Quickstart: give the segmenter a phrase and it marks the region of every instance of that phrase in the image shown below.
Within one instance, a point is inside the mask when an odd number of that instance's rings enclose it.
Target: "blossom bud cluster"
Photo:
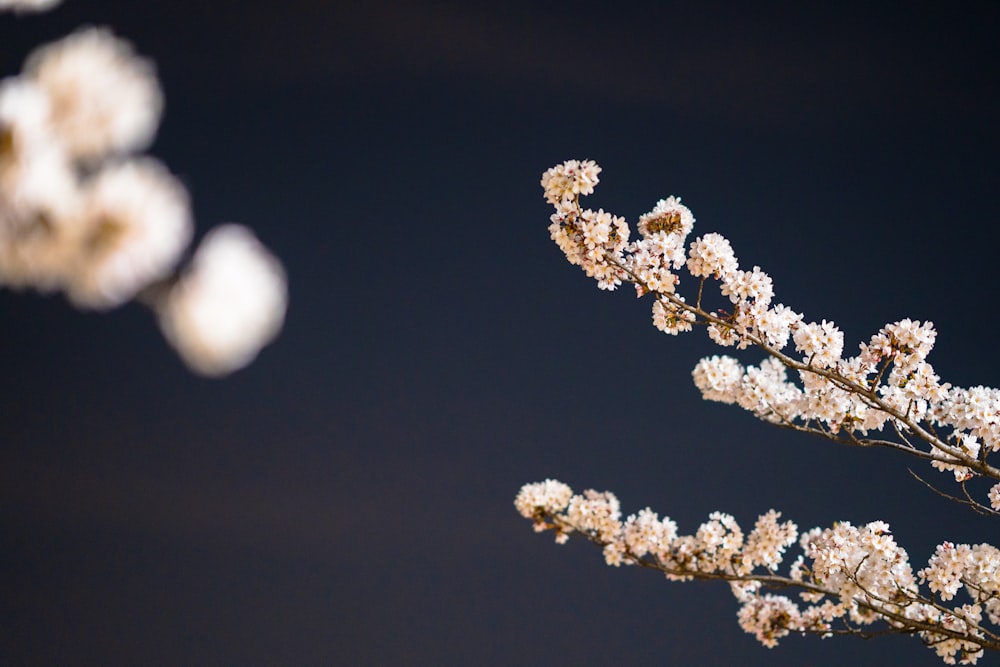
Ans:
[[[807,322],[802,314],[775,301],[773,280],[757,266],[743,270],[727,238],[712,232],[686,242],[695,222],[690,210],[675,196],[659,201],[652,211],[640,217],[637,227],[640,238],[628,244],[629,232],[625,221],[602,210],[596,213],[580,207],[579,197],[593,192],[600,169],[593,161],[571,161],[549,169],[541,179],[546,199],[557,208],[548,231],[572,264],[578,264],[606,290],[627,282],[633,283],[639,296],[653,293],[653,325],[670,335],[690,330],[695,322],[705,323],[709,337],[720,346],[744,349],[754,344],[772,355],[757,366],[745,366],[730,356],[712,356],[701,360],[693,371],[694,382],[706,399],[737,405],[770,422],[813,429],[831,438],[839,434],[861,437],[890,425],[912,433],[929,444],[933,465],[963,481],[983,471],[1000,481],[1000,472],[983,464],[986,455],[1000,449],[1000,390],[984,387],[958,388],[942,381],[926,360],[937,335],[932,323],[906,319],[885,325],[853,356],[845,356],[845,334],[832,321]],[[710,312],[701,306],[705,281],[718,281],[720,295],[728,299],[728,308]],[[678,294],[682,267],[700,282],[694,304]],[[1000,511],[1000,485],[989,494],[990,507]],[[783,352],[791,344],[795,353]],[[939,437],[934,430],[946,428]]]
[[[225,374],[245,364],[278,333],[285,314],[285,274],[279,262],[247,231],[216,235],[213,247],[228,246],[226,253],[200,248],[190,271],[178,280],[174,269],[192,238],[194,227],[188,194],[180,181],[155,159],[140,154],[154,139],[163,106],[163,96],[152,62],[135,54],[131,45],[102,28],[86,28],[31,53],[21,74],[0,80],[0,286],[64,292],[70,301],[80,308],[107,310],[141,297],[156,309],[167,336],[192,368],[209,375]],[[41,8],[48,3],[8,2],[8,7]]]
[[[835,621],[857,627],[882,622],[892,631],[917,635],[948,664],[974,664],[983,653],[984,619],[994,626],[1000,624],[1000,550],[988,545],[940,545],[925,568],[914,574],[906,551],[896,543],[887,524],[878,520],[859,527],[842,521],[827,529],[814,528],[800,535],[794,522],[780,522],[781,513],[771,510],[760,516],[747,536],[732,515],[716,512],[691,535],[678,535],[676,522],[647,508],[622,520],[619,502],[613,493],[589,490],[577,496],[563,483],[552,479],[523,486],[514,502],[519,514],[533,521],[536,531],[554,530],[560,544],[576,531],[602,547],[606,563],[614,566],[640,564],[661,570],[670,580],[728,579],[739,604],[739,626],[770,648],[791,633],[830,635]],[[777,575],[787,549],[797,542],[802,552],[791,565],[787,576]],[[800,589],[800,601],[766,592],[768,585]],[[963,587],[972,603],[947,605]],[[931,594],[920,592],[925,583]]]
[[[602,210],[581,209],[578,202],[579,196],[592,193],[601,169],[592,161],[569,161],[561,165],[550,169],[543,174],[542,183],[547,201],[555,205],[556,211],[551,217],[550,234],[572,264],[580,265],[590,277],[596,278],[601,289],[615,289],[626,275],[607,260],[611,257],[621,259],[628,240],[629,230],[623,218],[611,215]]]

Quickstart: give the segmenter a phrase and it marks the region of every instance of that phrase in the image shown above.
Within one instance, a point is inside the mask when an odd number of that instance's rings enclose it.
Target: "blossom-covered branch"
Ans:
[[[165,335],[191,369],[208,376],[224,375],[248,364],[281,331],[287,303],[286,277],[281,263],[244,227],[228,224],[207,235],[186,271],[175,269],[191,239],[194,227],[188,195],[182,183],[155,159],[138,154],[152,143],[163,105],[163,95],[152,62],[135,54],[131,45],[103,28],[86,28],[31,53],[21,74],[0,81],[0,286],[63,292],[76,307],[106,310],[136,299],[154,309]],[[51,7],[52,1],[0,0],[0,10],[37,11]]]
[[[581,266],[605,290],[631,282],[639,296],[653,295],[652,320],[657,329],[675,335],[702,324],[717,345],[742,349],[755,345],[769,355],[757,366],[745,366],[733,357],[717,355],[702,359],[692,372],[695,383],[706,399],[738,405],[766,422],[851,445],[887,447],[928,461],[938,470],[951,472],[975,508],[983,513],[1000,514],[1000,470],[988,458],[1000,448],[1000,390],[983,386],[961,388],[942,381],[926,359],[937,337],[932,323],[907,319],[887,324],[860,347],[857,355],[844,357],[844,335],[832,321],[807,322],[802,314],[774,301],[773,281],[759,266],[743,270],[728,240],[718,233],[705,234],[686,245],[695,221],[691,212],[676,196],[661,200],[637,221],[638,239],[630,242],[631,231],[624,219],[602,210],[582,209],[579,198],[592,193],[602,171],[594,162],[572,160],[545,171],[541,181],[547,201],[556,207],[548,231],[571,263]],[[973,499],[964,484],[976,476],[996,481],[983,499]],[[717,282],[724,307],[713,309],[705,304],[711,298],[706,287]],[[678,291],[682,269],[696,281],[688,299]],[[880,431],[890,433],[882,438],[870,435]]]
[[[673,581],[726,580],[740,604],[739,625],[769,648],[791,633],[825,636],[837,635],[914,634],[948,664],[975,664],[985,651],[1000,651],[1000,551],[994,546],[941,543],[924,568],[914,573],[906,551],[895,543],[887,524],[878,520],[859,527],[840,522],[827,529],[814,528],[800,535],[793,521],[779,521],[781,513],[771,510],[761,516],[747,535],[731,515],[716,512],[691,535],[680,535],[676,522],[647,508],[622,520],[619,501],[613,493],[589,490],[577,495],[564,483],[551,479],[523,486],[514,503],[520,514],[533,522],[536,531],[553,530],[560,544],[576,532],[602,547],[606,562],[612,566],[634,565],[657,570]],[[790,565],[787,576],[778,573],[786,550],[797,542],[802,552]],[[774,594],[773,590],[797,590],[800,603],[785,595]],[[960,605],[954,599],[963,589],[970,600]]]
[[[760,348],[768,356],[757,366],[745,366],[733,357],[717,355],[701,359],[691,374],[705,399],[738,405],[766,422],[850,445],[888,447],[930,462],[936,469],[953,473],[962,495],[947,494],[921,479],[936,492],[985,514],[1000,515],[1000,471],[989,458],[1000,448],[1000,390],[986,387],[959,388],[942,382],[926,359],[937,337],[932,323],[907,319],[887,324],[860,347],[857,355],[844,357],[844,335],[831,321],[807,322],[802,314],[774,301],[773,280],[757,266],[743,270],[727,238],[713,232],[686,242],[696,220],[676,196],[663,199],[637,222],[638,240],[630,241],[631,231],[624,219],[602,210],[583,209],[579,199],[594,192],[601,169],[594,162],[572,160],[545,171],[541,181],[547,201],[556,207],[548,231],[571,263],[578,265],[606,291],[631,282],[638,296],[652,295],[652,324],[672,336],[704,325],[710,338],[721,347]],[[520,514],[532,520],[537,531],[552,530],[561,544],[574,532],[601,546],[608,565],[636,565],[661,571],[671,580],[726,580],[740,603],[739,625],[769,648],[789,634],[915,634],[947,663],[975,663],[987,650],[1000,652],[1000,550],[993,546],[941,543],[924,568],[914,573],[905,550],[896,544],[886,523],[878,521],[857,527],[845,522],[803,533],[773,510],[761,516],[746,537],[732,516],[716,512],[692,535],[679,535],[676,524],[647,508],[622,520],[616,496],[591,490],[578,495],[560,481],[524,485],[514,502]],[[977,477],[994,481],[984,500],[977,498],[966,484]],[[802,552],[784,575],[778,572],[785,550],[797,542]],[[686,297],[678,292],[682,270],[696,281]],[[708,305],[710,283],[718,283],[721,308]],[[774,590],[797,590],[800,603]],[[952,601],[963,588],[970,601],[961,604]]]

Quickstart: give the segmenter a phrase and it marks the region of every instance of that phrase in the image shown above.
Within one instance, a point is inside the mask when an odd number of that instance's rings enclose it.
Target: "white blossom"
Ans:
[[[526,518],[534,518],[538,512],[552,514],[561,512],[566,509],[573,494],[573,490],[567,485],[554,479],[547,479],[542,482],[524,485],[519,492],[515,500],[515,506],[520,514]]]
[[[0,82],[0,285],[27,287],[50,291],[61,286],[65,269],[75,250],[71,217],[80,205],[80,190],[77,178],[62,148],[47,132],[43,121],[48,109],[48,99],[37,86],[20,78],[9,78]]]
[[[761,312],[756,319],[756,327],[759,335],[763,337],[765,341],[775,349],[780,350],[786,346],[790,336],[792,327],[802,321],[802,315],[783,305],[779,304]]]
[[[722,274],[722,285],[721,290],[722,294],[729,297],[733,304],[737,304],[747,301],[752,301],[765,307],[770,304],[773,294],[773,284],[771,278],[756,265],[751,271],[729,270]]]
[[[619,504],[613,493],[588,490],[577,496],[562,482],[550,479],[523,487],[514,502],[520,513],[534,522],[536,531],[555,530],[559,542],[580,531],[600,545],[606,564],[616,566],[641,564],[664,572],[669,580],[727,579],[740,606],[738,617],[740,626],[767,647],[775,647],[781,638],[793,633],[812,633],[827,637],[838,618],[856,627],[881,622],[890,628],[918,636],[948,664],[974,664],[982,654],[983,622],[1000,622],[1000,550],[992,546],[945,543],[938,546],[927,567],[915,575],[905,550],[897,545],[886,521],[873,521],[858,527],[842,521],[829,528],[813,528],[800,536],[793,521],[779,522],[781,514],[773,509],[759,516],[752,531],[745,537],[733,515],[714,511],[693,535],[678,535],[676,523],[647,508],[619,522]],[[778,571],[785,551],[797,543],[802,551],[784,576]],[[770,585],[786,589],[799,588],[803,606],[785,596],[768,593]],[[972,598],[972,602],[951,602],[964,587]],[[937,606],[926,603],[936,594]],[[925,583],[930,593],[919,589]]]
[[[726,403],[732,403],[736,402],[744,370],[742,365],[733,357],[713,355],[702,359],[696,366],[692,373],[696,385],[705,399]]]
[[[945,542],[938,546],[927,567],[919,572],[922,581],[926,580],[931,591],[939,594],[942,600],[951,600],[962,586],[962,578],[965,572],[966,563],[971,552],[969,545],[956,545],[950,542]]]
[[[158,125],[163,103],[163,97],[151,62],[135,55],[129,43],[112,35],[107,29],[85,28],[57,42],[43,46],[30,55],[25,66],[25,76],[45,91],[50,100],[49,122],[53,133],[72,157],[91,159],[114,153],[144,149],[151,142]]]
[[[36,12],[47,11],[61,2],[61,0],[0,0],[0,12],[7,10],[11,10],[17,12]]]
[[[741,607],[738,616],[740,626],[745,632],[755,635],[756,639],[769,649],[778,645],[778,639],[790,635],[790,628],[794,629],[799,626],[801,614],[797,605],[785,596],[768,594],[761,596],[753,596]]]
[[[709,233],[695,240],[691,245],[687,266],[690,273],[696,277],[710,277],[723,278],[738,270],[738,261],[728,240],[716,233]]]
[[[803,315],[784,305],[770,306],[776,291],[771,277],[756,265],[749,271],[741,270],[730,243],[719,233],[704,234],[691,243],[685,258],[683,240],[693,227],[694,217],[676,196],[660,200],[652,211],[639,217],[639,239],[628,245],[629,230],[624,220],[607,212],[580,209],[578,195],[592,192],[600,168],[590,162],[570,161],[546,171],[542,180],[547,199],[556,206],[549,232],[571,263],[579,265],[605,289],[614,289],[624,282],[633,282],[638,296],[655,293],[652,311],[653,326],[671,335],[693,330],[696,323],[704,323],[709,337],[715,344],[740,350],[757,345],[776,359],[747,369],[745,376],[723,389],[706,380],[704,365],[696,369],[694,379],[706,398],[739,405],[765,420],[786,425],[807,424],[804,428],[831,437],[864,435],[890,424],[910,430],[912,424],[953,428],[951,436],[920,435],[930,443],[935,467],[953,472],[959,481],[969,480],[978,470],[967,460],[1000,449],[1000,390],[983,387],[955,388],[940,378],[926,359],[937,337],[932,322],[905,319],[884,325],[853,357],[843,358],[844,334],[832,321],[805,322]],[[717,281],[720,295],[728,297],[732,310],[705,311],[701,300],[707,283]],[[691,276],[702,279],[693,305],[678,291],[681,280],[678,270],[686,266]],[[791,339],[801,356],[801,366],[779,353]],[[796,368],[801,388],[787,378],[780,365]]]
[[[660,300],[656,300],[653,304],[652,309],[652,315],[654,326],[665,333],[676,335],[681,332],[690,331],[695,320],[694,314],[690,312],[674,306],[667,304]]]
[[[249,364],[262,348],[276,337],[283,324],[287,301],[286,274],[279,261],[244,226],[223,225],[206,235],[191,264],[158,308],[161,327],[165,335],[192,369],[205,375],[216,376],[227,374]]]
[[[566,511],[566,515],[570,523],[576,530],[589,533],[606,542],[614,541],[622,527],[620,520],[620,505],[616,496],[609,492],[599,492],[592,490],[587,490],[581,495],[575,495],[571,498]]]
[[[541,184],[545,191],[546,201],[552,204],[557,204],[568,199],[573,199],[578,196],[591,194],[599,181],[598,175],[602,169],[592,160],[570,160],[549,169],[542,175]]]
[[[820,368],[834,367],[840,359],[843,351],[844,340],[843,333],[831,322],[823,319],[822,323],[800,323],[796,328],[792,336],[797,350],[803,353],[807,362]]]
[[[637,226],[639,232],[642,237],[648,239],[656,239],[677,249],[668,258],[675,268],[679,268],[684,264],[683,243],[693,228],[695,220],[693,215],[688,207],[682,204],[679,197],[671,196],[667,198],[659,200],[653,210],[640,216]]]
[[[279,262],[247,230],[231,226],[210,235],[189,270],[174,284],[174,267],[190,241],[193,227],[186,190],[165,168],[151,158],[130,155],[151,144],[164,102],[152,62],[135,54],[130,44],[102,28],[84,28],[58,41],[38,48],[28,57],[22,74],[0,80],[0,286],[65,292],[70,301],[82,308],[110,309],[134,298],[156,305],[164,332],[193,370],[209,375],[222,375],[249,363],[282,327],[287,299],[285,273]],[[578,192],[593,188],[599,168],[592,162],[577,166],[570,185]],[[0,0],[0,9],[41,10],[56,4],[50,0]],[[613,221],[600,250],[620,251],[626,242],[614,236],[628,227],[607,215]],[[598,276],[606,287],[620,284],[619,274]],[[600,255],[595,241],[590,249]]]
[[[629,552],[633,555],[640,558],[648,554],[658,555],[670,550],[672,541],[677,537],[677,524],[667,516],[660,520],[657,514],[648,508],[629,516],[624,525],[624,542]]]
[[[92,308],[110,308],[122,304],[151,283],[166,276],[189,242],[193,227],[186,190],[163,166],[151,159],[146,158],[104,167],[86,185],[74,232],[77,236],[77,251],[65,277],[65,291],[76,305]]]
[[[49,113],[50,101],[41,88],[33,83],[20,77],[12,77],[0,81],[0,203],[7,211],[7,232],[21,231],[35,224],[40,216],[57,225],[78,206],[78,189],[76,176],[61,145],[51,135],[45,120]],[[5,232],[0,222],[0,235]]]

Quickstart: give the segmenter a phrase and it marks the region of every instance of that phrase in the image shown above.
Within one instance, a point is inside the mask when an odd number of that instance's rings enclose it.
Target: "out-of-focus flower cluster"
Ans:
[[[260,339],[270,340],[276,337],[282,326],[286,297],[283,267],[246,228],[238,225],[223,225],[214,229],[205,237],[189,268],[169,293],[158,310],[163,331],[191,367],[205,375],[218,375],[247,364],[256,356]],[[247,337],[247,329],[257,333],[251,337]]]
[[[686,242],[695,222],[690,210],[674,197],[663,199],[637,222],[639,238],[629,243],[630,231],[624,219],[601,210],[582,209],[579,196],[593,193],[601,169],[592,161],[573,161],[546,170],[541,181],[547,201],[556,207],[548,231],[571,263],[580,265],[603,289],[612,290],[626,282],[633,284],[639,296],[653,294],[652,317],[655,327],[670,334],[691,330],[696,323],[705,324],[709,337],[720,346],[741,349],[757,345],[771,356],[756,366],[745,366],[730,355],[702,358],[693,371],[694,382],[706,399],[739,405],[763,420],[854,444],[890,446],[930,460],[934,468],[952,472],[959,483],[980,475],[1000,482],[1000,469],[989,464],[986,457],[1000,449],[1000,390],[985,387],[959,388],[942,381],[926,360],[937,335],[932,323],[906,319],[885,325],[852,356],[844,356],[845,336],[832,321],[807,322],[802,314],[776,302],[772,279],[757,266],[744,271],[727,238],[712,232]],[[707,282],[717,281],[724,308],[711,310],[703,305]],[[693,302],[678,293],[682,268],[698,282]],[[898,442],[864,440],[868,433],[889,426],[901,435]],[[1000,512],[1000,484],[994,484],[980,510]]]
[[[152,143],[163,106],[163,96],[152,62],[135,54],[131,45],[102,28],[86,28],[31,53],[20,75],[0,80],[0,286],[62,292],[79,308],[110,309],[137,298],[156,309],[167,337],[192,369],[208,375],[223,375],[248,363],[280,330],[286,307],[286,280],[280,264],[248,231],[220,233],[196,253],[192,267],[178,277],[176,267],[192,238],[193,224],[188,194],[179,180],[154,158],[137,154]],[[46,3],[8,2],[2,7],[42,9]]]
[[[17,12],[39,12],[49,10],[59,3],[62,0],[0,0],[0,11],[11,10]]]
[[[791,633],[830,635],[842,628],[863,635],[867,627],[880,622],[890,633],[915,634],[948,664],[975,664],[986,648],[1000,650],[995,626],[1000,625],[1000,550],[990,545],[941,544],[924,569],[914,573],[906,551],[895,543],[887,524],[878,520],[859,527],[843,522],[826,529],[815,528],[800,535],[797,526],[772,509],[759,517],[750,533],[745,535],[732,515],[716,512],[691,535],[679,535],[675,522],[647,508],[622,520],[619,502],[614,493],[589,490],[577,495],[564,483],[551,479],[523,486],[514,502],[519,514],[533,521],[536,531],[553,530],[560,544],[575,532],[603,547],[605,561],[612,566],[641,564],[662,571],[669,580],[726,579],[739,603],[739,626],[770,648]],[[788,548],[798,543],[802,553],[791,563],[787,576],[777,573]],[[775,588],[799,589],[799,600],[767,592]],[[970,601],[960,605],[952,600],[963,588]]]

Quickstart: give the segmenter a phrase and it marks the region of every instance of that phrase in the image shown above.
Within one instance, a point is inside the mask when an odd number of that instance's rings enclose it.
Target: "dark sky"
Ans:
[[[589,205],[635,218],[668,194],[681,195],[697,217],[695,232],[727,235],[745,266],[759,265],[774,278],[778,301],[842,326],[851,352],[884,323],[907,317],[936,321],[939,345],[930,359],[944,379],[963,386],[1000,383],[995,286],[1000,92],[1000,6],[993,2],[868,4],[735,3],[433,2],[384,0],[362,3],[251,0],[138,2],[72,0],[48,15],[0,17],[0,75],[15,74],[32,48],[86,23],[110,26],[156,62],[167,97],[166,116],[152,151],[190,187],[200,233],[227,220],[248,224],[287,264],[291,297],[285,331],[254,365],[220,382],[189,374],[159,335],[151,313],[134,304],[105,315],[74,311],[62,297],[0,291],[0,665],[692,665],[940,664],[916,639],[792,639],[766,650],[736,625],[737,604],[725,584],[669,583],[650,571],[606,568],[598,550],[578,540],[559,547],[516,514],[511,501],[522,483],[549,478],[617,493],[627,514],[649,505],[692,533],[712,510],[732,512],[746,528],[772,506],[801,527],[885,519],[919,568],[939,541],[996,542],[996,527],[937,497],[908,477],[906,466],[934,475],[918,462],[885,452],[850,450],[769,427],[734,408],[702,401],[689,376],[698,358],[717,351],[702,333],[668,338],[651,327],[648,302],[599,290],[550,243],[539,174],[567,158],[595,158],[605,170]]]

